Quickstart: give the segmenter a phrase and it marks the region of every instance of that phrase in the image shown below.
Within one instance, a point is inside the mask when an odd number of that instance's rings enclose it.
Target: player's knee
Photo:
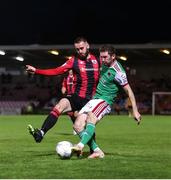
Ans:
[[[73,128],[77,133],[79,133],[84,129],[80,123],[74,123]]]
[[[73,128],[74,128],[76,132],[80,132],[84,130],[86,122],[87,115],[83,114],[79,114],[73,126]]]
[[[71,109],[70,104],[68,100],[69,99],[64,98],[60,100],[55,106],[56,110],[57,108],[59,112],[62,113],[64,111],[70,111]]]
[[[80,132],[80,128],[78,124],[74,123],[73,125],[73,129],[78,133]]]
[[[62,110],[59,104],[56,104],[54,108],[54,109],[58,110],[59,113],[63,112],[62,111]]]
[[[96,124],[98,120],[96,116],[91,112],[88,112],[87,123],[89,123]]]

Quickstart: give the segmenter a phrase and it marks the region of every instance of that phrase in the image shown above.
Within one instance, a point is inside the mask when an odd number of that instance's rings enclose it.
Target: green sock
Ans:
[[[92,149],[94,152],[94,148],[95,150],[98,146],[95,140],[95,134],[93,134],[93,137],[89,140],[87,144],[91,150]],[[82,137],[85,131],[85,128],[83,131],[78,134],[80,138],[81,140],[82,138]]]
[[[93,136],[89,141],[87,144],[89,145],[89,148],[90,146],[93,151],[98,147],[98,146],[95,140],[95,136],[94,135],[96,134],[93,134]]]
[[[92,137],[95,131],[95,125],[91,123],[87,123],[85,131],[82,133],[81,142],[81,143],[85,145],[86,144],[87,144]]]

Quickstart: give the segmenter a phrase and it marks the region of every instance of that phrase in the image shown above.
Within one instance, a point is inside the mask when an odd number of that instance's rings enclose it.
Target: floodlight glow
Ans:
[[[24,58],[20,56],[16,56],[18,57],[15,57],[15,59],[22,62],[23,60],[24,62]]]
[[[127,57],[123,56],[119,56],[120,59],[126,61],[127,59]]]
[[[162,52],[166,54],[170,54],[170,51],[166,49],[162,50]]]
[[[6,54],[5,51],[1,50],[0,51],[0,55],[5,55]]]
[[[50,50],[52,51],[47,51],[50,53],[54,55],[59,55],[59,52],[55,50]]]

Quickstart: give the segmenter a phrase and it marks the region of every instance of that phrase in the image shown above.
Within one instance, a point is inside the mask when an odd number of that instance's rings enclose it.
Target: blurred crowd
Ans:
[[[31,109],[32,111],[36,109],[38,113],[40,109],[45,109],[49,110],[62,96],[61,87],[63,79],[65,75],[56,77],[34,76],[30,75],[20,76],[13,76],[9,74],[1,74],[0,81],[0,101],[26,101],[30,102],[29,107],[23,107],[23,112],[26,112]],[[145,80],[136,78],[136,76],[128,76],[132,88],[134,91],[139,109],[142,114],[152,114],[152,92],[169,92],[171,88],[171,78],[164,76],[162,78]],[[117,98],[116,101],[113,105],[113,109],[112,113],[117,114],[123,114],[128,113],[128,107],[126,103],[127,98],[124,92],[121,92]],[[157,110],[161,108],[167,108],[171,106],[169,99],[167,98],[164,100],[159,98],[158,101],[163,101],[167,103],[159,103]],[[31,102],[39,102],[36,105]],[[161,104],[164,107],[160,107]]]

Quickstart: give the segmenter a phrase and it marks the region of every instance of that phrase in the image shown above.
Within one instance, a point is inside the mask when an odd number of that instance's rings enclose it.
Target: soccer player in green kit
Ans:
[[[74,125],[74,129],[80,134],[81,134],[81,139],[79,143],[72,148],[73,152],[77,152],[77,154],[81,154],[84,147],[91,139],[92,138],[95,131],[95,126],[103,117],[111,112],[111,106],[114,102],[117,95],[119,91],[119,88],[122,87],[125,91],[129,98],[130,98],[133,110],[133,117],[137,122],[139,124],[141,120],[141,116],[139,112],[138,111],[134,94],[128,82],[127,77],[125,71],[122,66],[116,59],[116,55],[115,50],[112,46],[108,45],[104,46],[102,46],[99,51],[100,51],[100,58],[102,62],[102,64],[101,77],[97,86],[96,92],[92,100],[91,100],[81,109]],[[94,152],[87,158],[103,158],[104,154],[102,150],[97,146],[94,150]],[[84,122],[85,128],[86,129],[81,129],[80,122]]]

